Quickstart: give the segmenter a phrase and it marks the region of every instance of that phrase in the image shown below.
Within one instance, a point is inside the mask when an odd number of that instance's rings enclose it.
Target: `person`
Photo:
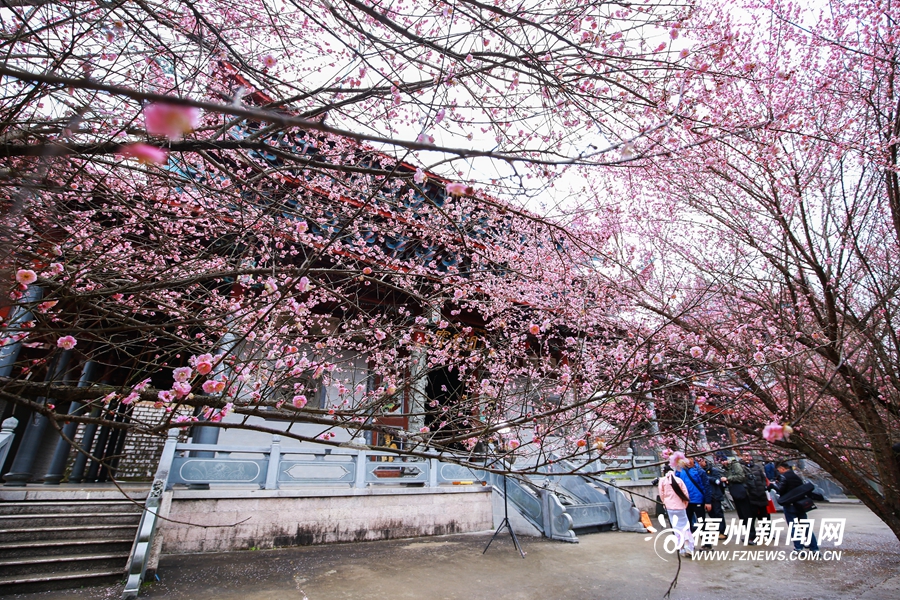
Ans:
[[[756,545],[756,532],[752,517],[753,513],[750,505],[749,496],[746,486],[747,474],[739,461],[723,456],[720,464],[724,473],[723,480],[727,485],[740,521],[745,528],[749,525],[748,545]]]
[[[788,498],[788,494],[792,491],[804,485],[803,481],[793,470],[792,466],[787,461],[783,461],[776,464],[776,469],[779,474],[778,480],[770,486],[778,493],[780,503],[782,498]],[[799,508],[795,501],[801,498],[799,497],[782,505],[785,518],[789,528],[793,522],[799,519],[807,519],[807,513]],[[817,540],[814,533],[811,533],[809,549],[813,552],[818,552],[819,548]],[[794,547],[798,552],[804,548],[800,540],[794,540]]]
[[[701,468],[705,472],[707,479],[707,484],[710,494],[710,507],[707,512],[710,518],[720,519],[719,528],[719,539],[725,539],[725,517],[723,507],[723,502],[725,495],[725,486],[722,480],[724,476],[722,472],[715,464],[712,460],[702,457],[698,461]]]
[[[687,458],[687,465],[676,471],[676,476],[684,482],[689,494],[689,503],[686,509],[692,532],[696,531],[699,520],[705,519],[707,511],[711,508],[711,500],[705,472],[696,465],[693,458]]]
[[[692,557],[694,549],[694,539],[691,532],[690,523],[686,510],[689,503],[689,496],[688,489],[682,479],[678,478],[672,470],[666,465],[663,476],[658,481],[658,491],[673,528],[681,541],[680,553],[688,558]]]
[[[743,455],[742,465],[747,473],[747,480],[745,484],[748,493],[750,509],[753,522],[753,529],[755,532],[755,526],[758,521],[768,519],[768,497],[766,492],[767,484],[767,479],[764,470],[760,464],[753,461],[753,457],[749,452]]]

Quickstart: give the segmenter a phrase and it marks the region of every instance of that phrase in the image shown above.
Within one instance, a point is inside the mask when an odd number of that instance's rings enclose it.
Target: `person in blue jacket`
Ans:
[[[707,511],[711,510],[711,491],[709,487],[706,472],[695,464],[694,460],[690,458],[687,466],[677,471],[676,475],[685,483],[689,494],[689,503],[687,509],[687,514],[690,521],[692,531],[696,531],[698,519],[706,517]]]

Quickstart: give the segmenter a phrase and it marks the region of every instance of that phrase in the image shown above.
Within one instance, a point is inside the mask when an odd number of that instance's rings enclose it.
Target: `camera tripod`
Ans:
[[[493,541],[500,533],[505,526],[507,528],[511,536],[516,549],[517,549],[524,560],[525,554],[519,543],[516,535],[509,521],[508,512],[507,476],[503,475],[503,482],[504,514],[504,517],[497,529],[488,543],[483,552],[485,554]]]

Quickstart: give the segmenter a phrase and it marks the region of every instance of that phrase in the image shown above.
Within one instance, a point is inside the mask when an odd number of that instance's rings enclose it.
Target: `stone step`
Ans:
[[[109,552],[90,554],[69,554],[41,557],[32,556],[8,559],[0,559],[0,578],[19,576],[62,574],[68,572],[100,571],[105,572],[113,572],[118,569],[120,573],[124,573],[129,554],[126,550],[125,552]]]
[[[8,530],[23,527],[33,527],[37,526],[50,527],[65,527],[99,525],[131,524],[136,526],[141,518],[141,513],[120,513],[92,512],[88,513],[24,514],[6,515],[0,517],[0,530]]]
[[[68,526],[21,527],[0,529],[0,543],[27,541],[58,540],[81,539],[90,538],[94,539],[101,538],[121,538],[135,535],[137,530],[137,522],[128,524],[113,524],[109,525],[103,524]]]
[[[72,539],[10,542],[0,544],[0,560],[31,557],[45,557],[80,553],[87,554],[96,554],[106,552],[129,552],[134,542],[134,536],[123,536],[118,538],[100,539]]]
[[[72,589],[84,586],[107,585],[124,581],[124,564],[122,569],[106,570],[88,570],[59,573],[15,575],[0,578],[0,597],[8,594],[43,591],[58,589]]]
[[[25,514],[68,513],[101,512],[120,513],[141,512],[144,500],[133,502],[124,500],[116,501],[70,500],[50,501],[32,501],[0,502],[0,518],[9,515]]]

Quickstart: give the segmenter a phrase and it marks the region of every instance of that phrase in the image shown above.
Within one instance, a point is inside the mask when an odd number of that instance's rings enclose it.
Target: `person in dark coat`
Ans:
[[[752,457],[749,453],[745,453],[742,461],[742,465],[748,475],[746,484],[755,530],[755,523],[761,520],[768,519],[768,497],[766,493],[767,479],[763,467],[758,463],[754,462]]]
[[[710,494],[710,507],[708,514],[710,518],[714,518],[721,519],[719,527],[719,539],[725,539],[725,518],[723,506],[723,501],[725,497],[725,484],[722,482],[724,475],[720,469],[716,467],[714,462],[704,457],[699,459],[699,466],[705,471],[707,478],[707,484]]]
[[[723,480],[727,485],[737,512],[738,517],[745,527],[749,526],[748,545],[756,545],[756,534],[753,517],[753,511],[750,504],[748,491],[746,486],[747,478],[747,473],[738,460],[725,457],[721,464],[724,475]]]
[[[779,495],[779,499],[787,497],[789,493],[804,484],[802,480],[793,470],[789,463],[783,461],[777,464],[776,468],[779,474],[778,481],[774,483],[771,487],[775,489]],[[783,505],[785,519],[789,527],[794,520],[801,519],[807,519],[807,513],[803,511],[797,506],[795,502],[789,502]],[[818,543],[814,533],[812,533],[809,549],[814,552],[819,551]],[[796,551],[803,550],[800,541],[794,541],[794,547]]]

